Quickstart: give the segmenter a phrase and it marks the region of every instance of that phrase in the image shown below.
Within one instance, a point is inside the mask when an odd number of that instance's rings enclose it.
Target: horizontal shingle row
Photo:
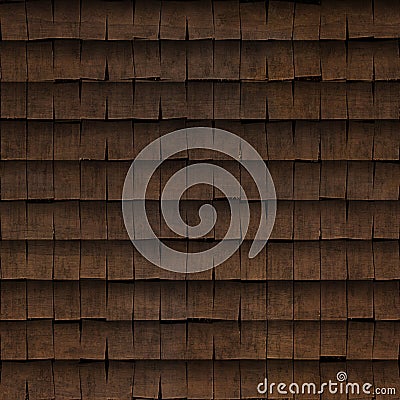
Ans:
[[[373,241],[347,241],[343,240],[323,241],[269,242],[259,256],[249,260],[248,253],[251,242],[246,240],[227,262],[207,272],[183,275],[163,270],[151,264],[141,256],[129,241],[112,240],[106,241],[14,241],[2,240],[0,251],[2,268],[0,277],[4,280],[2,288],[11,295],[24,298],[25,294],[25,283],[16,285],[14,294],[14,284],[9,280],[52,280],[77,281],[81,278],[86,279],[99,279],[111,281],[149,280],[153,279],[190,281],[198,279],[207,281],[240,280],[244,281],[283,280],[306,280],[319,281],[336,280],[340,281],[351,280],[400,280],[399,245],[397,240]],[[202,249],[202,243],[194,241],[188,242],[165,241],[179,251],[190,250],[197,251]],[[212,304],[213,298],[212,282],[205,284],[199,297]],[[122,285],[118,287],[122,292],[127,286]],[[25,305],[20,304],[25,316]],[[3,306],[7,309],[8,302],[4,301]]]
[[[399,4],[397,0],[386,2],[369,0],[365,1],[336,1],[322,0],[320,4],[307,4],[279,1],[259,2],[217,1],[143,1],[119,1],[117,5],[104,3],[100,8],[95,1],[89,0],[66,2],[62,0],[42,0],[1,4],[0,10],[2,39],[13,40],[32,40],[50,38],[65,38],[126,40],[134,38],[183,40],[187,38],[192,40],[209,38],[224,39],[264,40],[268,39],[303,40],[333,39],[360,38],[368,37],[383,38],[399,37],[400,26],[399,19]]]
[[[137,79],[158,79],[179,82],[187,80],[240,80],[273,81],[302,79],[367,81],[400,80],[399,41],[395,40],[378,42],[368,41],[329,41],[325,42],[317,41],[214,41],[210,40],[192,41],[78,41],[55,40],[51,41],[26,42],[4,41],[0,44],[1,82],[45,81],[89,79],[103,81],[107,80],[114,81]]]
[[[319,162],[289,161],[266,161],[273,180],[278,200],[309,200],[332,199],[363,200],[399,200],[400,166],[396,163],[376,161],[323,161]],[[48,161],[0,161],[1,200],[121,200],[124,182],[131,164],[127,161]],[[154,174],[148,187],[146,198],[150,200],[160,199],[166,183],[176,171],[194,164],[183,160],[171,160],[165,162]],[[215,164],[230,172],[242,186],[248,200],[259,200],[258,189],[244,166],[233,161],[221,160]],[[223,194],[215,187],[201,185],[196,188],[189,189],[182,197],[183,200],[210,200],[223,198]]]
[[[270,239],[286,240],[353,239],[369,240],[374,239],[399,239],[400,207],[399,201],[350,201],[340,200],[318,201],[299,201],[280,200],[277,204],[276,220]],[[2,240],[51,240],[55,239],[70,240],[102,240],[106,239],[117,240],[124,240],[128,238],[122,215],[121,202],[90,201],[48,202],[4,201],[0,203],[1,230]],[[181,237],[170,229],[160,214],[160,205],[157,199],[146,203],[147,216],[154,232],[159,238],[173,239]],[[229,202],[222,200],[211,201],[219,216],[214,227],[204,238],[222,240],[227,232],[230,221],[230,214]],[[231,232],[229,239],[254,239],[259,223],[261,212],[258,202],[249,202],[249,209],[251,214],[249,228],[245,237],[239,230]],[[199,223],[198,208],[207,201],[183,201],[181,211],[183,220],[191,226]],[[142,233],[137,239],[151,239]],[[132,232],[138,232],[133,225]]]
[[[0,87],[1,93],[1,118],[20,119],[54,119],[69,120],[92,119],[141,119],[150,120],[184,118],[197,120],[201,119],[260,120],[287,120],[291,119],[310,120],[350,119],[355,120],[398,119],[400,103],[400,83],[377,82],[373,84],[366,82],[226,82],[204,82],[194,81],[178,83],[159,81],[113,82],[98,82],[87,81],[67,83],[59,82],[2,83]]]
[[[251,144],[264,160],[302,160],[306,161],[329,160],[375,160],[390,161],[399,160],[400,137],[398,133],[400,129],[400,121],[394,120],[361,122],[357,121],[298,121],[272,122],[216,121],[212,124],[211,120],[193,121],[178,119],[156,122],[112,121],[84,120],[80,122],[26,121],[14,121],[4,120],[0,121],[0,131],[1,141],[0,156],[2,160],[121,160],[132,160],[148,144],[161,136],[174,130],[199,126],[212,126],[232,132]],[[222,160],[227,157],[223,154],[191,149],[172,157],[193,160],[217,159]]]
[[[132,321],[212,321],[286,321],[335,321],[356,320],[397,321],[400,310],[399,282],[395,280],[391,281],[354,280],[344,281],[317,281],[291,281],[246,282],[232,281],[163,281],[107,282],[92,278],[78,281],[3,281],[1,287],[1,318],[5,321],[22,321],[36,319],[53,319],[57,321],[78,321],[82,319],[92,319],[95,326],[97,320],[125,321],[125,327],[129,326]],[[302,275],[301,279],[311,279],[314,277]],[[106,323],[102,321],[99,326],[106,328]],[[232,346],[231,351],[235,351],[237,346]],[[87,272],[83,277],[91,277]],[[11,327],[13,322],[6,326]]]
[[[192,322],[167,324],[151,321],[119,322],[111,322],[84,320],[80,324],[76,322],[59,324],[49,320],[4,322],[1,340],[2,360],[12,361],[53,359],[62,360],[104,360],[107,354],[109,360],[257,360],[274,359],[317,360],[325,356],[345,357],[349,360],[374,360],[387,359],[396,360],[398,355],[398,345],[395,340],[399,332],[400,325],[395,322],[362,322],[358,321],[336,322],[336,333],[329,331],[333,324],[329,322],[307,321],[256,321],[197,323]],[[267,330],[270,332],[266,341]],[[311,336],[313,341],[307,341]]]
[[[364,383],[375,383],[375,387],[395,388],[397,394],[399,387],[398,379],[399,369],[396,361],[343,361],[339,359],[330,362],[281,360],[255,361],[248,360],[236,361],[147,361],[125,362],[112,361],[106,362],[42,361],[22,363],[14,362],[3,362],[0,389],[6,398],[23,399],[27,396],[31,399],[42,399],[65,398],[81,400],[105,399],[160,398],[173,399],[178,398],[197,399],[249,399],[260,398],[256,387],[267,378],[269,383],[277,383],[284,382],[287,386],[294,381],[301,387],[303,383],[314,382],[318,388],[321,383],[330,381],[335,382],[338,371],[347,371],[349,375],[349,382],[359,382],[360,391]],[[275,386],[274,391],[268,398],[277,399],[283,396],[278,394]],[[384,399],[388,395],[377,395],[378,400]],[[329,396],[327,389],[323,395]]]

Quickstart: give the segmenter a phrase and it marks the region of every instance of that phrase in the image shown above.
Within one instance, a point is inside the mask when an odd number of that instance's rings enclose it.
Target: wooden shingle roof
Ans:
[[[0,186],[0,272],[0,399],[128,399],[135,398],[258,399],[257,386],[266,376],[270,382],[322,382],[335,378],[338,371],[347,371],[350,380],[400,389],[399,367],[400,321],[399,204],[400,90],[400,0],[324,0],[320,2],[256,1],[58,0],[1,1],[0,6]],[[277,217],[268,245],[255,259],[247,256],[260,217],[259,198],[254,183],[244,168],[221,154],[214,161],[235,176],[246,191],[251,207],[250,231],[240,248],[229,260],[214,269],[192,275],[170,272],[152,265],[133,248],[124,225],[121,206],[123,182],[133,159],[147,144],[170,131],[193,126],[209,126],[231,131],[252,144],[267,164],[277,189]],[[149,217],[159,239],[181,251],[201,251],[222,239],[229,225],[229,204],[218,189],[207,187],[191,187],[182,200],[182,218],[191,225],[197,224],[199,206],[210,201],[221,216],[206,238],[188,241],[170,230],[160,214],[159,200],[167,179],[179,169],[216,156],[201,150],[187,150],[166,161],[151,180],[147,194]]]

